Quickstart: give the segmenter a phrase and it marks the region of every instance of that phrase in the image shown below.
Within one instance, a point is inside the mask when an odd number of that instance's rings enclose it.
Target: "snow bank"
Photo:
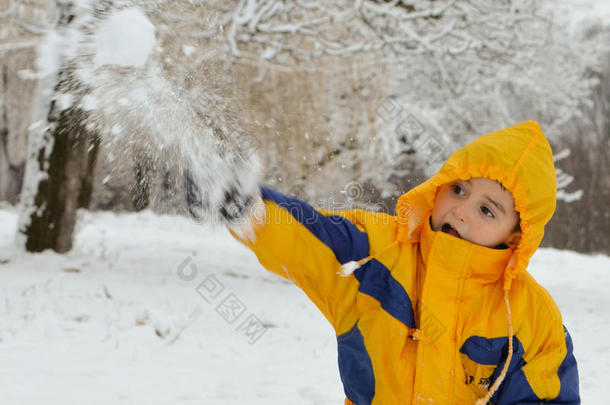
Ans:
[[[147,211],[137,214],[122,214],[81,212],[73,251],[66,255],[23,253],[0,265],[0,397],[4,403],[62,405],[69,403],[108,404],[255,404],[336,405],[344,402],[336,361],[336,342],[331,328],[301,291],[273,274],[263,271],[252,253],[232,239],[223,227],[200,226],[182,217],[159,216]],[[530,271],[555,297],[572,336],[579,365],[583,403],[606,403],[606,383],[610,370],[610,295],[610,257],[590,256],[551,249],[541,249],[532,259]],[[11,241],[17,223],[15,210],[0,209],[0,245]],[[248,316],[257,317],[266,329],[253,343],[239,328]],[[221,304],[230,298],[243,309],[239,318],[227,320]]]

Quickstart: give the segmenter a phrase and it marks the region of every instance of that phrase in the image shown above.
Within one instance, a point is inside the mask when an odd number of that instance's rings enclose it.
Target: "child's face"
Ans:
[[[476,244],[488,247],[496,247],[504,243],[510,246],[517,243],[521,232],[515,229],[520,219],[514,207],[514,201],[511,193],[503,188],[497,181],[484,178],[473,178],[469,180],[460,180],[441,186],[437,200],[432,212],[431,225],[434,231],[442,231]]]

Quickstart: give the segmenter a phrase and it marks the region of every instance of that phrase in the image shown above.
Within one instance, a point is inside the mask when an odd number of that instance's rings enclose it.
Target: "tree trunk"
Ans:
[[[26,251],[39,252],[49,248],[61,253],[69,251],[72,247],[72,239],[77,217],[77,208],[88,207],[91,200],[93,171],[99,143],[85,127],[85,112],[75,107],[63,107],[54,102],[39,100],[38,108],[34,108],[32,122],[46,121],[46,125],[30,131],[25,179],[21,197],[22,210],[19,229]],[[45,87],[52,89],[54,94],[66,93],[79,98],[85,93],[74,78],[69,68],[64,67],[58,72],[54,83],[39,83],[39,97],[45,98]],[[71,3],[60,5],[57,29],[67,26],[74,20]]]
[[[77,210],[80,206],[87,206],[90,199],[92,168],[96,153],[96,143],[92,143],[91,137],[83,125],[83,111],[73,108],[57,112],[53,102],[48,118],[50,126],[45,136],[52,139],[51,145],[43,145],[38,152],[38,169],[47,176],[39,181],[38,188],[33,201],[35,209],[31,214],[29,224],[22,230],[26,237],[25,247],[28,251],[37,252],[50,248],[60,253],[68,252],[72,247],[72,236],[76,222]]]

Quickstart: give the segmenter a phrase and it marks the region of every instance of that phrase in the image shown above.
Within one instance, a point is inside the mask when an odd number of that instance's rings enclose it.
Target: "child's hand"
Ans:
[[[255,224],[259,226],[264,223],[265,211],[260,192],[257,187],[249,190],[240,188],[240,184],[228,184],[224,190],[217,190],[202,188],[193,178],[189,172],[185,174],[186,187],[186,202],[189,215],[193,218],[204,222],[221,223],[236,231],[240,229],[246,230],[252,229]]]
[[[243,239],[254,240],[256,231],[265,225],[266,215],[266,208],[260,194],[256,194],[253,198],[253,201],[247,210],[247,215],[242,216],[238,221],[230,221],[227,225],[230,231],[234,233],[239,237]]]

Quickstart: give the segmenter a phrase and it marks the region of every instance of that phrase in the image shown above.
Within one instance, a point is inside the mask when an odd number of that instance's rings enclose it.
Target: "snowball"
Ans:
[[[95,39],[95,68],[105,65],[117,65],[127,67],[139,67],[144,65],[150,54],[155,43],[155,30],[152,24],[141,10],[134,8],[122,10],[110,15],[108,19],[101,24]]]

